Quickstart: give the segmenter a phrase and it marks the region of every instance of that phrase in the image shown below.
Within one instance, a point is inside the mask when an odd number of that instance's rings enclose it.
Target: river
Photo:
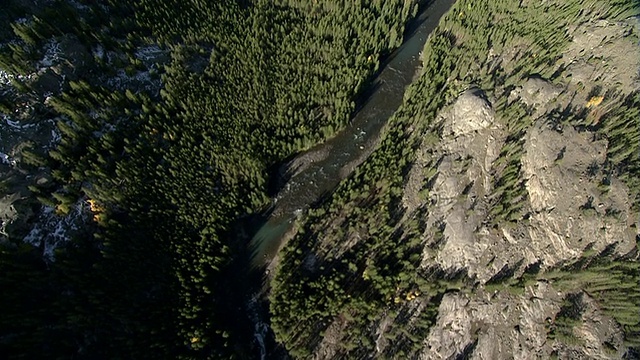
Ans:
[[[290,178],[275,197],[271,215],[253,237],[249,245],[253,250],[253,265],[259,267],[269,264],[280,248],[283,237],[296,217],[311,204],[316,201],[323,195],[333,190],[339,182],[350,174],[376,147],[382,128],[402,103],[405,90],[418,74],[422,65],[421,54],[428,36],[436,27],[440,19],[453,4],[454,0],[434,0],[408,25],[406,38],[402,46],[390,55],[379,74],[374,81],[370,95],[353,118],[349,126],[327,141],[312,148],[299,156],[287,165]]]
[[[420,73],[422,63],[421,54],[429,34],[436,28],[440,19],[453,4],[455,0],[436,0],[428,3],[422,10],[417,18],[408,25],[403,45],[387,58],[374,82],[364,103],[354,116],[349,126],[327,141],[312,148],[294,159],[285,166],[286,182],[274,198],[272,210],[268,218],[257,231],[250,242],[249,248],[252,253],[251,264],[253,268],[262,269],[273,267],[274,258],[283,244],[284,235],[291,227],[294,220],[307,208],[325,194],[329,193],[361,163],[369,156],[376,147],[382,130],[388,120],[402,104],[406,88]],[[268,306],[260,291],[252,295],[246,306],[247,314],[253,323],[255,345],[259,351],[259,358],[287,358],[285,352],[275,344],[270,328],[265,320],[268,316]]]

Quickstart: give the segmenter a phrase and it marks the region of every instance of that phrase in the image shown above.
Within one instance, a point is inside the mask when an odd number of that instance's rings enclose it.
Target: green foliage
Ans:
[[[420,145],[437,143],[442,126],[435,121],[438,111],[451,102],[470,84],[478,86],[493,104],[497,119],[506,131],[506,141],[492,167],[494,182],[490,200],[489,224],[498,225],[520,222],[526,219],[528,198],[520,160],[524,152],[524,136],[534,121],[532,109],[521,102],[508,101],[508,95],[524,79],[537,75],[555,82],[562,72],[558,64],[569,41],[566,30],[571,25],[598,16],[620,16],[633,9],[615,1],[599,2],[584,0],[515,4],[505,0],[478,2],[458,0],[430,37],[423,52],[423,74],[405,92],[405,102],[388,123],[378,147],[365,162],[337,187],[324,204],[310,210],[302,228],[286,247],[272,285],[271,303],[272,323],[276,336],[294,355],[312,353],[330,324],[341,321],[349,313],[348,330],[342,333],[346,345],[338,354],[343,357],[366,358],[375,353],[371,338],[356,345],[355,339],[370,336],[388,316],[398,326],[383,335],[401,345],[385,349],[381,356],[411,358],[414,350],[404,345],[428,331],[429,321],[419,330],[397,315],[410,308],[407,295],[418,289],[422,294],[420,300],[428,309],[437,308],[437,298],[443,291],[466,286],[465,281],[452,282],[451,275],[436,271],[427,275],[420,264],[425,243],[438,244],[444,235],[436,229],[426,229],[422,221],[428,210],[427,204],[408,215],[402,207],[402,194],[409,167],[415,160],[415,151]],[[617,173],[637,174],[637,170],[628,171],[634,153],[623,145],[633,138],[620,130],[617,145],[610,150],[610,157],[627,166]],[[512,274],[498,284],[489,285],[519,295],[538,277],[528,273],[520,279],[512,279]],[[571,330],[576,320],[560,314],[554,336],[566,342],[574,341]],[[618,113],[611,114],[613,127],[630,129],[636,120],[622,119],[625,110],[638,105],[628,99],[629,105]],[[424,200],[437,174],[437,164],[428,164],[425,171]],[[630,311],[638,309],[635,300],[622,305]],[[630,345],[635,335],[627,331]],[[625,278],[625,283],[631,284],[632,278]]]
[[[229,289],[229,265],[236,253],[238,237],[231,224],[266,205],[267,168],[343,129],[355,108],[355,97],[365,90],[382,57],[400,44],[406,21],[416,13],[416,1],[357,1],[289,0],[267,1],[142,0],[131,3],[117,0],[29,2],[9,0],[0,17],[0,39],[14,37],[9,45],[0,47],[0,68],[12,74],[31,74],[42,57],[46,43],[68,41],[89,54],[100,46],[107,54],[60,66],[70,78],[35,117],[56,118],[62,141],[47,154],[24,152],[24,159],[35,166],[48,169],[57,183],[33,192],[42,203],[64,213],[79,199],[97,203],[92,222],[48,265],[38,258],[30,246],[1,245],[2,289],[15,289],[2,297],[1,344],[10,358],[64,357],[147,358],[241,358],[246,341],[237,330],[237,297]],[[638,7],[622,0],[515,3],[505,0],[479,2],[459,0],[430,38],[423,53],[424,72],[407,91],[405,104],[391,119],[375,152],[322,204],[311,210],[305,224],[286,248],[273,283],[272,310],[275,335],[297,357],[308,357],[331,322],[341,318],[354,331],[345,336],[340,355],[366,358],[376,346],[369,330],[389,318],[393,324],[383,335],[392,343],[383,354],[394,359],[415,356],[434,319],[443,292],[466,287],[465,276],[421,267],[424,241],[445,242],[443,229],[426,230],[424,206],[407,215],[401,207],[402,190],[421,139],[405,130],[412,127],[432,145],[439,140],[436,114],[470,84],[478,85],[495,103],[497,117],[507,129],[508,138],[496,162],[491,220],[495,224],[522,220],[527,196],[521,174],[522,137],[532,122],[530,111],[521,103],[507,103],[506,96],[521,79],[536,75],[552,80],[559,75],[554,67],[568,41],[565,28],[592,15],[622,18],[635,14]],[[631,286],[638,270],[633,263],[617,262],[572,274],[552,274],[566,288],[584,288],[624,327],[630,347],[638,345],[637,292]],[[618,98],[620,106],[606,114],[594,128],[609,140],[603,191],[613,175],[623,178],[638,201],[638,153],[632,150],[639,139],[637,122],[638,94]],[[32,81],[14,77],[12,87],[26,99],[39,98]],[[573,317],[557,316],[557,335],[569,341]],[[515,55],[498,66],[487,56],[513,49]],[[437,177],[437,165],[429,164],[423,198]],[[142,60],[139,52],[155,47],[165,60]],[[147,71],[158,85],[145,87],[133,79]],[[0,101],[2,111],[15,110],[13,99]]]
[[[231,231],[234,222],[266,206],[267,168],[333,134],[345,125],[355,107],[354,98],[367,87],[381,57],[400,44],[405,24],[414,9],[415,1],[357,2],[278,1],[268,2],[144,0],[131,3],[113,0],[69,2],[62,0],[23,10],[28,21],[18,21],[18,12],[9,14],[15,44],[0,49],[0,68],[21,76],[34,71],[46,44],[68,42],[90,53],[100,46],[107,55],[70,60],[73,70],[59,92],[47,101],[46,118],[56,118],[61,142],[47,154],[26,153],[31,164],[48,167],[57,185],[38,191],[40,202],[65,214],[77,200],[92,201],[93,220],[77,241],[81,250],[64,249],[49,272],[42,270],[37,275],[53,284],[48,296],[61,303],[51,329],[60,329],[59,342],[52,350],[41,325],[47,322],[46,315],[36,311],[16,309],[12,316],[26,318],[25,325],[14,331],[22,336],[35,328],[28,350],[63,357],[82,347],[84,357],[229,358],[246,356],[251,338],[238,330],[237,294],[230,292],[228,268],[243,240]],[[135,77],[150,69],[161,78],[160,88],[142,86]],[[31,81],[17,82],[15,87],[23,96],[38,97]],[[150,47],[165,55],[165,60],[148,60],[139,54]],[[24,351],[25,342],[11,342],[11,355]],[[17,253],[2,259],[9,267],[20,260]],[[17,300],[31,296],[31,292],[15,290]],[[64,292],[63,280],[68,280],[71,292]],[[127,285],[118,289],[117,278]],[[77,264],[85,253],[86,263]]]
[[[552,279],[554,286],[565,291],[581,289],[587,294],[597,300],[599,305],[606,315],[610,316],[622,326],[625,334],[625,345],[637,349],[640,344],[640,319],[637,314],[640,307],[640,289],[638,285],[640,264],[635,260],[613,260],[599,256],[588,259],[587,265],[577,269],[558,270],[542,276],[543,278]],[[572,314],[576,311],[567,311]]]
[[[556,315],[550,330],[547,335],[549,339],[556,339],[569,345],[581,345],[579,339],[573,335],[573,331],[574,327],[581,323],[581,316],[585,307],[582,298],[582,293],[570,293],[565,298],[562,306],[560,310]]]
[[[596,131],[606,136],[608,141],[607,156],[608,163],[607,176],[614,175],[624,181],[630,189],[632,201],[631,200],[633,210],[640,211],[640,180],[637,175],[640,171],[640,152],[636,151],[637,145],[640,141],[640,94],[636,93],[632,93],[619,100],[617,105],[601,119]]]

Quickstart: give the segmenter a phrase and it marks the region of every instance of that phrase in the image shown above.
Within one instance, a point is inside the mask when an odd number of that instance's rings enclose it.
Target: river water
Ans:
[[[422,65],[421,54],[428,36],[437,26],[440,19],[453,4],[455,0],[434,0],[427,5],[417,18],[409,24],[403,45],[389,56],[374,82],[368,98],[353,118],[350,125],[332,138],[300,155],[288,164],[288,173],[290,177],[275,197],[272,212],[250,241],[249,248],[252,253],[251,265],[255,268],[262,269],[269,266],[281,247],[285,234],[291,227],[294,220],[308,207],[325,194],[329,193],[361,163],[367,158],[376,147],[382,128],[402,103],[406,88],[419,74]],[[267,323],[268,307],[260,291],[251,297],[245,308],[254,326],[253,332],[254,344],[260,353],[259,358],[288,358],[282,353],[276,356],[271,351],[278,347]]]
[[[369,97],[353,118],[349,126],[327,141],[314,147],[298,157],[312,159],[304,161],[292,161],[289,166],[299,166],[299,169],[292,168],[288,171],[293,174],[275,197],[273,210],[269,218],[253,237],[249,246],[253,249],[253,265],[258,267],[266,265],[272,260],[280,247],[284,233],[289,229],[294,219],[305,209],[324,194],[329,192],[372,152],[376,145],[382,128],[402,103],[406,87],[410,84],[421,69],[421,54],[428,36],[436,27],[440,19],[448,10],[454,2],[453,0],[434,0],[408,26],[406,38],[402,46],[390,55],[374,82]]]
[[[291,227],[294,220],[308,207],[322,196],[330,192],[362,162],[366,159],[376,147],[382,128],[402,103],[406,88],[419,74],[422,65],[421,54],[428,36],[437,26],[441,17],[453,6],[454,0],[435,0],[429,2],[422,10],[419,16],[408,25],[403,45],[389,56],[374,82],[368,98],[353,118],[349,126],[324,143],[320,144],[300,155],[288,164],[287,172],[290,177],[275,197],[271,215],[255,234],[249,244],[252,254],[251,264],[256,268],[263,268],[269,265],[281,247],[284,235]],[[268,316],[266,305],[259,292],[253,295],[245,308],[254,326],[254,338],[256,347],[260,350],[259,359],[266,359],[271,347],[267,344],[275,345],[272,333],[265,320]]]

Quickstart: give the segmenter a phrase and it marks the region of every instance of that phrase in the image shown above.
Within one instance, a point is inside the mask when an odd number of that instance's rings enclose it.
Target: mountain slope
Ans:
[[[640,297],[637,267],[640,153],[638,51],[637,3],[616,1],[490,1],[484,2],[458,1],[425,45],[423,73],[407,91],[404,104],[388,124],[378,149],[325,202],[310,210],[287,245],[272,283],[271,304],[272,322],[277,338],[298,358],[447,358],[463,356],[475,358],[588,357],[634,357],[638,350]]]
[[[350,1],[226,1],[6,0],[0,7],[0,191],[0,256],[1,286],[9,291],[0,299],[0,353],[9,358],[67,357],[110,358],[239,358],[256,354],[252,325],[244,307],[249,289],[243,286],[251,268],[241,266],[247,251],[244,235],[234,230],[251,215],[268,205],[267,187],[270,169],[294,154],[325,139],[347,124],[358,94],[366,88],[382,57],[400,44],[406,22],[417,12],[417,1],[354,2]]]

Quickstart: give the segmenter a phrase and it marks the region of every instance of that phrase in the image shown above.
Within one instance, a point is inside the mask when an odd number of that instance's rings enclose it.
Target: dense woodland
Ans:
[[[52,358],[219,358],[250,357],[252,337],[238,303],[244,301],[230,289],[235,277],[228,268],[245,242],[232,230],[234,224],[268,205],[267,186],[270,167],[331,135],[347,123],[359,93],[365,90],[381,59],[402,42],[405,23],[418,11],[417,1],[356,2],[352,1],[153,1],[52,1],[40,4],[14,0],[3,3],[3,43],[0,48],[0,69],[13,76],[13,90],[2,95],[0,112],[16,114],[25,102],[36,109],[25,122],[55,118],[62,138],[56,148],[44,154],[37,143],[24,153],[23,171],[48,172],[53,181],[29,184],[30,196],[64,216],[81,201],[92,204],[86,228],[56,253],[54,262],[41,258],[36,249],[20,241],[24,234],[14,233],[2,244],[0,266],[4,291],[1,302],[0,350],[8,358],[37,358],[46,353]],[[52,43],[73,51],[53,70],[64,75],[52,92],[42,90],[29,74],[37,72]]]
[[[306,220],[299,224],[296,236],[288,242],[277,273],[272,282],[271,305],[272,325],[278,340],[284,343],[295,358],[308,358],[330,331],[339,343],[337,356],[348,358],[367,358],[373,355],[383,358],[411,358],[420,353],[443,294],[453,291],[476,291],[479,284],[465,274],[420,267],[424,246],[422,234],[428,233],[430,244],[443,242],[442,228],[427,229],[423,219],[430,209],[426,205],[407,215],[401,201],[404,187],[418,147],[437,144],[442,135],[441,124],[434,122],[438,110],[449,104],[472,83],[493,99],[496,116],[508,130],[506,141],[494,165],[494,182],[488,223],[503,226],[526,221],[526,193],[520,162],[526,130],[532,126],[532,109],[521,102],[507,102],[507,96],[520,81],[536,75],[552,82],[562,79],[563,67],[558,61],[569,41],[564,30],[569,24],[580,24],[595,13],[601,18],[623,19],[638,13],[637,3],[623,1],[596,2],[585,0],[514,5],[512,1],[491,1],[483,2],[459,0],[441,22],[423,50],[424,67],[422,76],[408,88],[404,104],[391,119],[376,151],[320,205],[309,210]],[[486,287],[521,294],[525,285],[537,279],[551,280],[564,291],[584,291],[594,296],[625,331],[625,345],[637,354],[640,329],[637,261],[628,259],[615,259],[608,254],[594,254],[549,273],[525,273],[520,279],[506,273]],[[611,91],[605,96],[615,106],[598,122],[584,111],[568,116],[574,109],[558,109],[558,123],[590,131],[609,141],[606,164],[602,172],[601,190],[605,192],[612,176],[622,179],[629,188],[633,206],[637,212],[640,193],[638,181],[640,128],[638,121],[639,98],[637,93],[622,94]],[[569,315],[580,295],[575,295],[557,316],[556,327],[549,330],[549,339],[571,340],[566,329],[575,324],[576,314]],[[487,58],[490,49],[497,54],[517,46],[525,47],[508,66],[494,66]],[[437,173],[437,158],[424,168],[426,182],[420,194],[426,199]],[[392,320],[383,335],[394,345],[384,348],[384,353],[376,352],[379,332],[386,320]],[[605,95],[604,90],[596,89],[592,96]],[[329,328],[331,323],[339,329],[350,329],[343,332]]]
[[[323,140],[345,126],[385,55],[401,44],[405,25],[418,11],[417,1],[282,0],[222,1],[143,0],[132,3],[118,0],[37,2],[10,0],[3,2],[0,18],[0,69],[13,76],[12,89],[0,96],[0,113],[17,114],[26,103],[32,108],[24,123],[55,119],[61,138],[54,149],[45,152],[37,143],[22,152],[21,172],[39,175],[28,182],[29,205],[36,209],[52,208],[62,217],[80,203],[91,204],[85,227],[55,253],[55,261],[43,259],[38,249],[22,242],[23,232],[10,233],[0,246],[0,285],[5,290],[0,301],[0,352],[13,359],[50,358],[252,358],[252,329],[239,305],[245,299],[233,289],[238,279],[234,263],[246,244],[236,230],[245,219],[267,207],[270,170],[287,158]],[[557,63],[569,40],[560,29],[595,14],[619,20],[638,13],[637,3],[622,0],[549,2],[520,7],[507,0],[478,2],[459,0],[430,38],[423,53],[423,73],[407,91],[405,103],[390,121],[377,150],[322,203],[310,209],[287,245],[271,286],[272,329],[293,357],[306,359],[321,341],[332,319],[339,318],[351,331],[341,341],[340,356],[366,359],[377,345],[372,335],[380,319],[391,319],[384,336],[391,344],[381,356],[403,359],[419,353],[444,293],[474,291],[478,285],[465,274],[420,267],[423,233],[428,232],[433,243],[443,241],[442,228],[426,229],[427,205],[407,214],[401,205],[402,192],[418,147],[441,140],[436,114],[473,83],[496,101],[493,108],[510,133],[497,161],[490,224],[505,224],[526,220],[525,192],[521,175],[522,137],[533,122],[531,110],[519,102],[506,102],[506,95],[521,80],[533,74],[555,82],[563,75]],[[623,328],[627,347],[640,346],[638,271],[638,263],[604,254],[585,254],[575,263],[544,273],[526,273],[520,278],[505,276],[486,286],[519,294],[529,282],[542,278],[569,293],[547,336],[568,342],[582,308],[581,289],[595,298]],[[588,129],[609,141],[606,167],[600,170],[604,192],[612,176],[623,180],[630,190],[636,212],[640,203],[640,159],[634,145],[640,141],[638,94],[605,93],[612,110],[596,121],[587,114],[557,117],[562,125]],[[520,41],[529,47],[508,68],[491,66],[487,59],[490,47],[498,53]],[[59,44],[66,56],[47,76],[57,79],[54,87],[35,75],[53,44]],[[428,180],[421,192],[426,199],[438,168],[436,159],[425,169]],[[362,240],[351,246],[326,246],[347,243],[356,236]],[[37,182],[42,175],[52,181]]]

